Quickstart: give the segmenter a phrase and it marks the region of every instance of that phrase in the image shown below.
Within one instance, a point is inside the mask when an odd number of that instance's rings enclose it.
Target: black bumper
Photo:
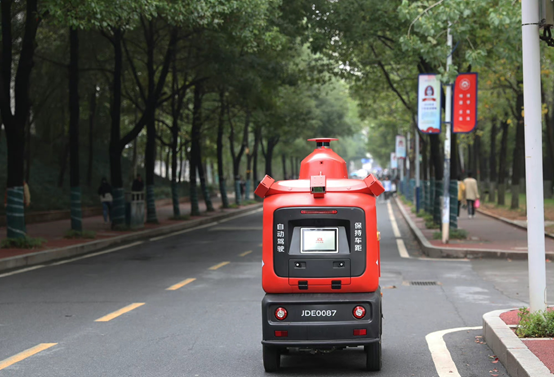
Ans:
[[[263,334],[262,344],[283,347],[307,347],[359,346],[370,344],[379,340],[381,333],[381,293],[379,289],[375,292],[365,293],[294,294],[266,294],[262,302]],[[356,319],[353,315],[353,308],[359,305],[366,309],[366,313],[363,319]],[[280,321],[275,316],[275,310],[279,307],[284,307],[288,313],[287,319]],[[277,337],[275,331],[287,331],[287,337]],[[354,335],[354,330],[365,330],[367,335]]]

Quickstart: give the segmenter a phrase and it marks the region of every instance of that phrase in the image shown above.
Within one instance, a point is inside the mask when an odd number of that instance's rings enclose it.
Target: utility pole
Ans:
[[[526,200],[528,225],[527,229],[528,245],[528,268],[529,274],[530,308],[531,312],[546,310],[546,274],[545,251],[544,215],[542,154],[541,83],[540,70],[541,72],[539,37],[539,0],[522,0],[522,43],[524,94],[524,101],[526,184],[527,188]]]
[[[443,187],[443,197],[442,220],[442,242],[445,244],[449,242],[450,207],[450,195],[449,190],[450,178],[451,132],[452,125],[451,123],[452,89],[452,85],[447,84],[445,98],[445,127],[444,164]],[[447,43],[449,54],[447,58],[446,72],[448,72],[452,62],[452,37],[450,31],[450,22],[448,23],[447,38]]]
[[[416,213],[419,213],[420,207],[420,144],[419,146],[420,140],[419,132],[416,128],[415,133],[415,185],[416,185],[414,202],[416,206]]]

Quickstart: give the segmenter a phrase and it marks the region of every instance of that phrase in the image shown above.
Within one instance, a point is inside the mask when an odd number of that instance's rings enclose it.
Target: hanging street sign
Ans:
[[[396,153],[391,153],[390,159],[390,167],[392,171],[392,169],[396,169],[398,168],[398,164],[397,160]]]
[[[477,73],[464,73],[458,75],[454,84],[453,99],[453,114],[452,112],[453,130],[454,133],[468,133],[473,131],[477,124],[477,110],[478,78]]]
[[[433,134],[437,134],[441,132],[441,83],[436,74],[420,74],[418,78],[418,128],[422,133]]]
[[[397,135],[396,138],[396,149],[395,147],[396,154],[396,158],[401,159],[405,159],[406,157],[406,137],[401,135]]]

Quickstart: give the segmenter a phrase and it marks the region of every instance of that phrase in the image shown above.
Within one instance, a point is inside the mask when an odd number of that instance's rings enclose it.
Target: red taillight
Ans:
[[[288,331],[275,331],[274,333],[276,337],[288,337]]]
[[[353,331],[353,335],[356,336],[363,336],[367,335],[367,329],[354,329]]]
[[[357,306],[353,309],[353,313],[354,317],[358,319],[362,319],[365,315],[366,313],[366,309],[362,306]]]
[[[338,211],[336,210],[301,210],[301,214],[337,214]]]
[[[279,320],[283,320],[287,318],[288,313],[286,309],[282,307],[280,307],[275,310],[275,317]]]

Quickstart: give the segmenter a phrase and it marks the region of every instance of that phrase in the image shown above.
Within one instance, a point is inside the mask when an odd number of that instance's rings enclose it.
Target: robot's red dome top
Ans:
[[[315,142],[317,143],[317,147],[329,147],[331,141],[337,141],[340,139],[336,138],[311,138],[313,139],[308,139],[308,141]]]
[[[335,138],[315,138],[307,140],[317,142],[317,148],[302,161],[299,175],[299,179],[310,179],[312,176],[323,175],[328,179],[347,179],[348,175],[346,163],[343,159],[330,148],[330,142],[339,140]]]

